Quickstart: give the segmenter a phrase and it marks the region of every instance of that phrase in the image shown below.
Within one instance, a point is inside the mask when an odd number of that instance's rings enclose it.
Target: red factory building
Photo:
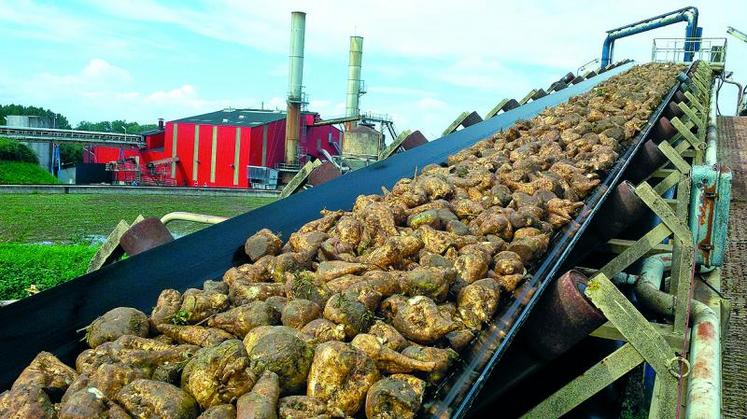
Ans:
[[[86,163],[106,163],[113,171],[115,181],[165,185],[234,188],[251,188],[248,166],[276,168],[285,161],[285,112],[253,109],[235,109],[229,108],[220,111],[169,121],[159,129],[143,133],[146,144],[143,148],[125,148],[106,146],[92,146],[84,156]],[[298,155],[300,164],[311,158],[323,158],[322,149],[333,155],[339,154],[341,137],[341,131],[331,125],[311,126],[320,120],[318,113],[302,112]]]

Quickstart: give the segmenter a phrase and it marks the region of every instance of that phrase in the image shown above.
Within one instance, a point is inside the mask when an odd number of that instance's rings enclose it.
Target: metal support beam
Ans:
[[[443,135],[445,136],[457,130],[460,125],[465,128],[475,124],[483,121],[482,117],[474,111],[470,112],[463,112],[444,130]]]
[[[676,348],[684,346],[684,336],[673,333],[673,326],[669,324],[650,323],[657,331],[671,346]],[[590,334],[592,336],[605,339],[621,341],[627,341],[624,335],[612,323],[608,321]]]
[[[599,273],[590,279],[585,292],[595,306],[597,306],[626,339],[654,369],[658,375],[669,374],[669,360],[676,356],[675,352],[658,332],[609,279],[604,273]]]
[[[524,415],[523,418],[535,418],[542,419],[562,416],[587,399],[592,395],[597,393],[630,371],[642,362],[643,358],[630,343],[627,343],[558,391]]]

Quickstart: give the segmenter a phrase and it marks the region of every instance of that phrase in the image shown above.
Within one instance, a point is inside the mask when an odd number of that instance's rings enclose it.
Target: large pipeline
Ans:
[[[618,39],[684,21],[688,22],[687,23],[685,38],[696,38],[698,35],[698,9],[694,7],[686,7],[674,11],[649,18],[627,25],[607,31],[607,36],[604,41],[601,60],[601,68],[603,69],[611,64],[614,50],[614,43]],[[685,61],[687,62],[692,61],[695,44],[686,46]]]

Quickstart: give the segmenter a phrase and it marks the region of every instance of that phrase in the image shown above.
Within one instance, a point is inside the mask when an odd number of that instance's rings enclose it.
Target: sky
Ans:
[[[704,37],[726,37],[725,28],[730,25],[747,32],[747,1],[729,0],[685,3],[674,1],[472,1],[348,0],[286,1],[216,0],[209,1],[145,0],[110,1],[63,0],[52,1],[0,0],[0,52],[0,102],[42,106],[66,115],[74,126],[77,122],[122,119],[152,124],[160,117],[170,120],[231,107],[259,107],[284,109],[287,86],[290,11],[299,10],[307,12],[304,87],[310,100],[309,110],[319,112],[324,119],[344,115],[349,35],[364,36],[362,77],[369,91],[361,98],[361,111],[389,115],[398,130],[419,129],[430,139],[436,139],[460,112],[474,110],[483,115],[503,98],[520,98],[533,88],[547,88],[555,79],[600,56],[606,30],[692,4],[699,8]],[[615,59],[632,58],[639,62],[650,61],[653,38],[684,37],[685,23],[616,41]],[[728,37],[727,66],[737,80],[747,84],[747,44]],[[734,113],[736,88],[725,85],[721,102],[722,113]]]

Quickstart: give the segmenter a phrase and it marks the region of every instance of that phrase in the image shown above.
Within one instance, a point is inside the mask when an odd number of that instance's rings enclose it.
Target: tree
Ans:
[[[83,162],[83,153],[84,147],[82,144],[70,143],[61,143],[60,146],[60,160],[63,165],[75,165],[79,164]]]
[[[54,128],[65,129],[70,129],[72,128],[67,118],[60,114],[40,107],[11,104],[9,105],[0,105],[0,125],[7,124],[5,116],[12,115],[21,115],[38,116],[46,118],[50,126]],[[79,122],[75,129],[87,131],[123,133],[132,134],[139,134],[143,132],[157,128],[156,124],[147,124],[141,125],[136,122],[129,122],[125,120],[116,120],[112,121],[103,121],[95,122],[83,121]],[[60,146],[61,159],[63,164],[77,164],[82,162],[83,146],[79,144],[63,143]]]
[[[141,125],[136,122],[129,122],[125,120],[115,120],[111,121],[103,121],[97,122],[81,121],[75,129],[88,131],[111,132],[133,134],[139,134],[149,130],[154,129],[158,126],[154,124],[149,124]]]
[[[12,104],[8,105],[0,105],[0,124],[8,124],[5,117],[9,115],[24,115],[46,117],[50,126],[62,129],[70,129],[71,127],[68,120],[65,116],[47,109],[39,107]]]

